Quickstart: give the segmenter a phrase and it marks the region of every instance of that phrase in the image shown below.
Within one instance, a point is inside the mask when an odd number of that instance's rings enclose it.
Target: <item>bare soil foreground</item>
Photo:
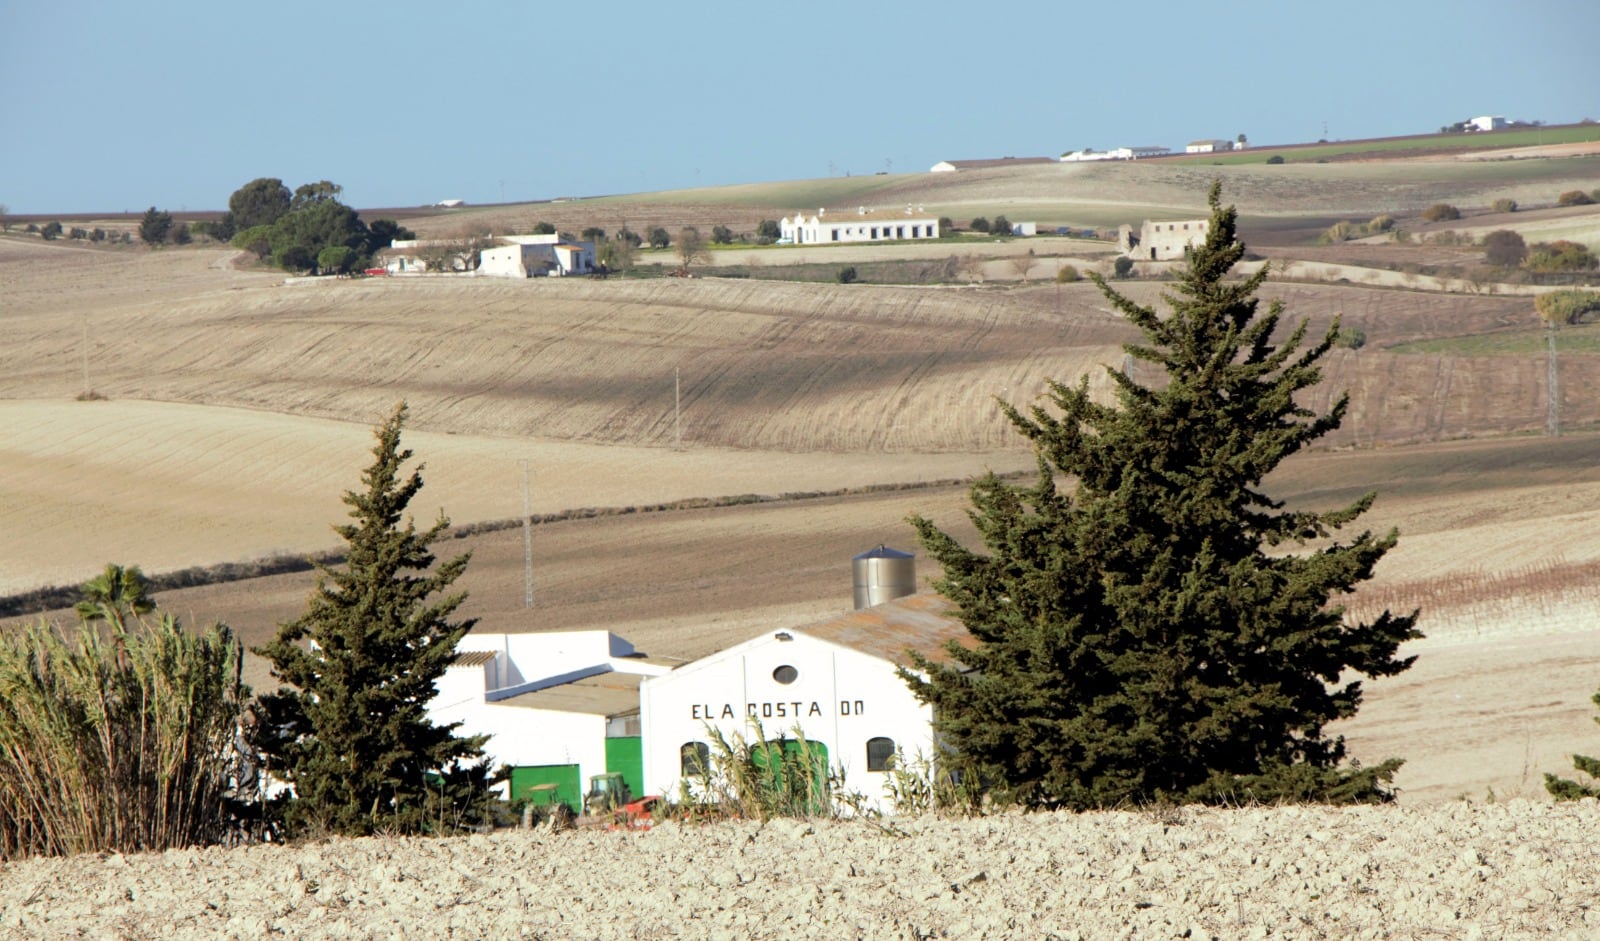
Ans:
[[[961,820],[737,822],[704,826],[663,825],[646,832],[520,830],[445,840],[374,838],[318,844],[33,860],[0,868],[0,938],[251,939],[273,936],[306,939],[1030,938],[1095,939],[1593,938],[1600,935],[1600,890],[1593,847],[1600,845],[1600,807],[1592,801],[1556,806],[1521,801],[1502,804],[1449,803],[1422,808],[1272,808],[1017,815]]]

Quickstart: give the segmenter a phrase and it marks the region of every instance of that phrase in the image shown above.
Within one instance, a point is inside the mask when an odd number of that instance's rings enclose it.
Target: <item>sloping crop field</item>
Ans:
[[[459,524],[519,518],[525,496],[535,514],[596,507],[619,513],[534,527],[534,609],[524,609],[523,540],[514,527],[444,545],[474,551],[467,612],[491,631],[607,626],[656,656],[691,659],[769,628],[825,616],[848,604],[848,557],[882,543],[914,550],[905,516],[922,512],[970,541],[962,486],[923,484],[1030,468],[1032,458],[993,400],[1032,405],[1053,377],[1107,394],[1106,367],[1153,379],[1152,369],[1123,355],[1133,333],[1090,284],[898,287],[710,279],[500,281],[468,278],[285,281],[279,273],[235,269],[227,249],[97,249],[0,236],[0,593],[82,580],[112,561],[156,571],[334,548],[342,494],[366,463],[370,426],[404,398],[414,414],[406,442],[427,465],[419,523],[442,510]],[[1343,283],[1271,282],[1263,293],[1318,337],[1335,322],[1365,335],[1360,349],[1335,348],[1306,406],[1321,411],[1348,392],[1345,426],[1273,481],[1273,494],[1326,509],[1376,488],[1372,527],[1400,526],[1403,541],[1350,606],[1357,612],[1422,605],[1426,632],[1415,671],[1370,687],[1369,707],[1347,732],[1358,758],[1411,757],[1401,783],[1421,798],[1537,790],[1539,770],[1559,771],[1587,732],[1600,658],[1591,653],[1600,534],[1600,355],[1564,351],[1560,364],[1562,440],[1540,438],[1548,412],[1543,354],[1402,353],[1402,343],[1525,333],[1534,318],[1528,297],[1403,290],[1404,281],[1351,270]],[[1259,219],[1354,218],[1444,200],[1479,206],[1503,195],[1533,206],[1597,166],[1585,159],[1432,165],[1037,167],[983,174],[885,176],[835,196],[1009,213],[1056,207],[1075,221],[1138,221],[1145,213],[1197,213],[1210,175],[1224,171],[1228,198]],[[313,579],[304,572],[162,594],[165,607],[195,621],[227,620],[254,644],[301,608]],[[643,210],[621,200],[602,204],[627,222],[780,203],[750,189],[726,201],[685,197]],[[802,492],[808,498],[707,509],[640,512],[675,500]],[[565,213],[557,224],[617,226],[577,201],[514,210]],[[1170,281],[1119,282],[1133,300],[1157,306]]]

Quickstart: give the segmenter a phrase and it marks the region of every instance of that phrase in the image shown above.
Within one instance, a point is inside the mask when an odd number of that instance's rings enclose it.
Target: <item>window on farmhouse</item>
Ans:
[[[895,745],[892,739],[885,737],[875,737],[868,740],[866,744],[867,768],[869,772],[880,772],[889,770],[893,764]]]
[[[680,748],[680,777],[708,777],[710,768],[710,750],[708,744],[696,741],[684,743]]]
[[[781,665],[774,670],[772,674],[774,680],[781,684],[787,685],[792,683],[798,678],[798,672],[796,668],[791,665]]]

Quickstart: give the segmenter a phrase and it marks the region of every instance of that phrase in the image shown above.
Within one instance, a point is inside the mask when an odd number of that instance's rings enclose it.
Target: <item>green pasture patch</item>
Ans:
[[[1186,155],[1161,158],[1165,162],[1233,165],[1263,163],[1272,155],[1282,155],[1286,163],[1312,162],[1356,155],[1393,153],[1420,150],[1490,150],[1558,144],[1600,141],[1600,123],[1568,126],[1454,134],[1439,134],[1375,140],[1330,142],[1324,145],[1249,148],[1242,151]]]
[[[1526,356],[1546,353],[1549,331],[1540,327],[1523,330],[1421,340],[1384,347],[1384,352],[1399,354],[1435,354],[1465,356]],[[1567,354],[1586,355],[1600,353],[1600,324],[1582,324],[1562,327],[1556,331],[1556,348],[1559,355]]]

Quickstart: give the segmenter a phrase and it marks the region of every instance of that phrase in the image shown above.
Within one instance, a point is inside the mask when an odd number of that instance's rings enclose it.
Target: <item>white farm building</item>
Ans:
[[[1204,242],[1209,228],[1209,219],[1184,220],[1151,222],[1147,220],[1142,225],[1138,235],[1134,235],[1131,226],[1125,224],[1119,228],[1118,251],[1135,259],[1152,260],[1180,260],[1191,246]]]
[[[480,254],[479,275],[518,278],[591,274],[598,270],[594,243],[590,241],[565,241],[557,234],[503,236],[498,240],[506,244],[483,249]]]
[[[936,239],[940,237],[939,220],[935,217],[917,216],[910,209],[899,211],[879,211],[861,207],[853,213],[848,212],[831,215],[823,208],[809,218],[800,213],[780,220],[780,236],[795,244],[811,244]]]
[[[640,684],[640,711],[644,741],[644,783],[649,792],[670,795],[703,788],[715,737],[752,743],[781,740],[787,745],[802,735],[813,754],[841,775],[841,789],[861,796],[867,805],[891,809],[886,792],[888,773],[897,753],[911,760],[933,758],[932,707],[920,702],[896,673],[909,647],[937,662],[947,659],[943,644],[969,636],[962,624],[946,615],[947,601],[931,593],[891,601],[810,625],[773,631]]]
[[[459,735],[489,735],[484,750],[492,769],[510,766],[509,798],[526,798],[542,784],[549,793],[541,802],[559,801],[578,811],[590,776],[617,771],[635,793],[643,793],[639,720],[639,684],[644,678],[667,673],[671,666],[641,657],[627,641],[604,630],[509,634],[468,633],[459,644],[457,658],[436,683],[437,694],[428,706],[429,718],[437,724],[460,723]]]
[[[802,736],[819,764],[840,775],[843,792],[859,795],[865,805],[892,810],[885,786],[897,754],[913,761],[933,758],[932,707],[920,702],[896,672],[912,649],[935,662],[947,661],[946,643],[971,641],[963,624],[948,614],[948,602],[933,593],[913,595],[915,579],[912,556],[881,547],[856,558],[855,610],[815,623],[765,631],[747,641],[678,667],[642,655],[623,638],[603,630],[520,634],[469,634],[460,642],[457,659],[440,680],[427,712],[435,723],[459,723],[457,735],[489,735],[485,750],[493,767],[510,766],[509,797],[540,803],[558,801],[580,811],[587,784],[595,774],[621,773],[632,796],[704,793],[718,737],[731,744],[772,742],[787,750]]]

